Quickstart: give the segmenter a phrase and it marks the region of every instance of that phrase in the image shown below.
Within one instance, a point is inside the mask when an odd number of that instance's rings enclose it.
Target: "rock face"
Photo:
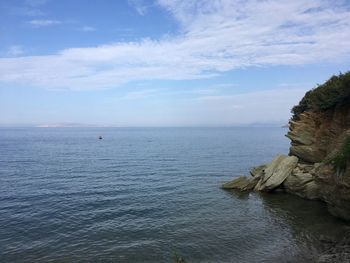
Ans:
[[[341,103],[337,103],[325,110],[314,110],[310,109],[298,113],[297,117],[290,121],[288,134],[286,135],[291,141],[289,156],[279,155],[269,164],[263,165],[252,169],[251,173],[252,177],[243,179],[243,176],[237,179],[224,185],[223,188],[232,188],[242,190],[267,191],[273,191],[278,189],[305,198],[315,200],[320,200],[326,202],[329,210],[332,214],[343,219],[350,220],[350,97],[346,97]],[[342,159],[344,165],[340,168],[335,165],[334,160],[336,156]],[[347,85],[345,90],[350,89]],[[344,149],[347,150],[344,154]]]
[[[287,135],[291,140],[290,155],[297,156],[302,164],[298,165],[299,169],[295,169],[292,175],[285,181],[284,185],[287,192],[295,194],[308,199],[320,199],[327,203],[329,211],[334,215],[350,221],[350,167],[348,164],[345,170],[340,173],[338,169],[332,165],[330,160],[339,152],[350,134],[350,103],[343,104],[324,112],[307,112],[300,114],[299,120],[290,122],[290,130]]]
[[[319,189],[317,185],[314,180],[314,166],[302,164],[298,164],[292,172],[290,176],[284,181],[283,185],[286,192],[290,193],[295,194],[301,197],[314,200],[319,198]]]

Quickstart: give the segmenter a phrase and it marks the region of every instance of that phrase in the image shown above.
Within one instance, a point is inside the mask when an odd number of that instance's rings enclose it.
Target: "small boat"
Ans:
[[[98,139],[101,140],[104,138],[101,136],[99,136]]]

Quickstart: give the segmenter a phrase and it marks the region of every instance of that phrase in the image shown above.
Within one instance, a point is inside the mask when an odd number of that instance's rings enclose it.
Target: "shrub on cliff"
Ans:
[[[350,137],[347,137],[344,142],[341,148],[334,158],[331,161],[331,162],[337,170],[337,172],[341,174],[346,170],[348,162],[350,159]]]
[[[298,105],[292,107],[293,119],[298,119],[300,114],[306,111],[324,111],[334,107],[343,103],[350,99],[350,72],[343,74],[341,73],[337,76],[333,76],[323,84],[319,85],[315,88],[307,92]]]

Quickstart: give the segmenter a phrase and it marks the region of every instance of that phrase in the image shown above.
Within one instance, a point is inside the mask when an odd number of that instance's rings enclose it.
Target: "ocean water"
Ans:
[[[277,128],[55,128],[1,128],[0,133],[0,262],[174,262],[174,254],[180,255],[190,262],[307,262],[310,256],[322,248],[322,240],[339,238],[349,228],[345,223],[330,216],[322,203],[305,200],[285,194],[264,194],[228,192],[219,188],[222,183],[240,175],[247,175],[250,167],[270,161],[278,153],[288,153],[289,141],[284,136],[286,129]],[[98,140],[99,135],[103,136],[104,140]]]

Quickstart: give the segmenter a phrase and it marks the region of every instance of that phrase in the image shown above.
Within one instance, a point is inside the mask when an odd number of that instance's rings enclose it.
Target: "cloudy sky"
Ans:
[[[298,102],[305,92],[328,79],[331,75],[348,71],[350,67],[350,1],[304,0],[140,0],[98,0],[0,0],[0,125],[36,125],[68,122],[117,126],[225,126],[264,123],[280,124],[288,121],[291,107]]]

